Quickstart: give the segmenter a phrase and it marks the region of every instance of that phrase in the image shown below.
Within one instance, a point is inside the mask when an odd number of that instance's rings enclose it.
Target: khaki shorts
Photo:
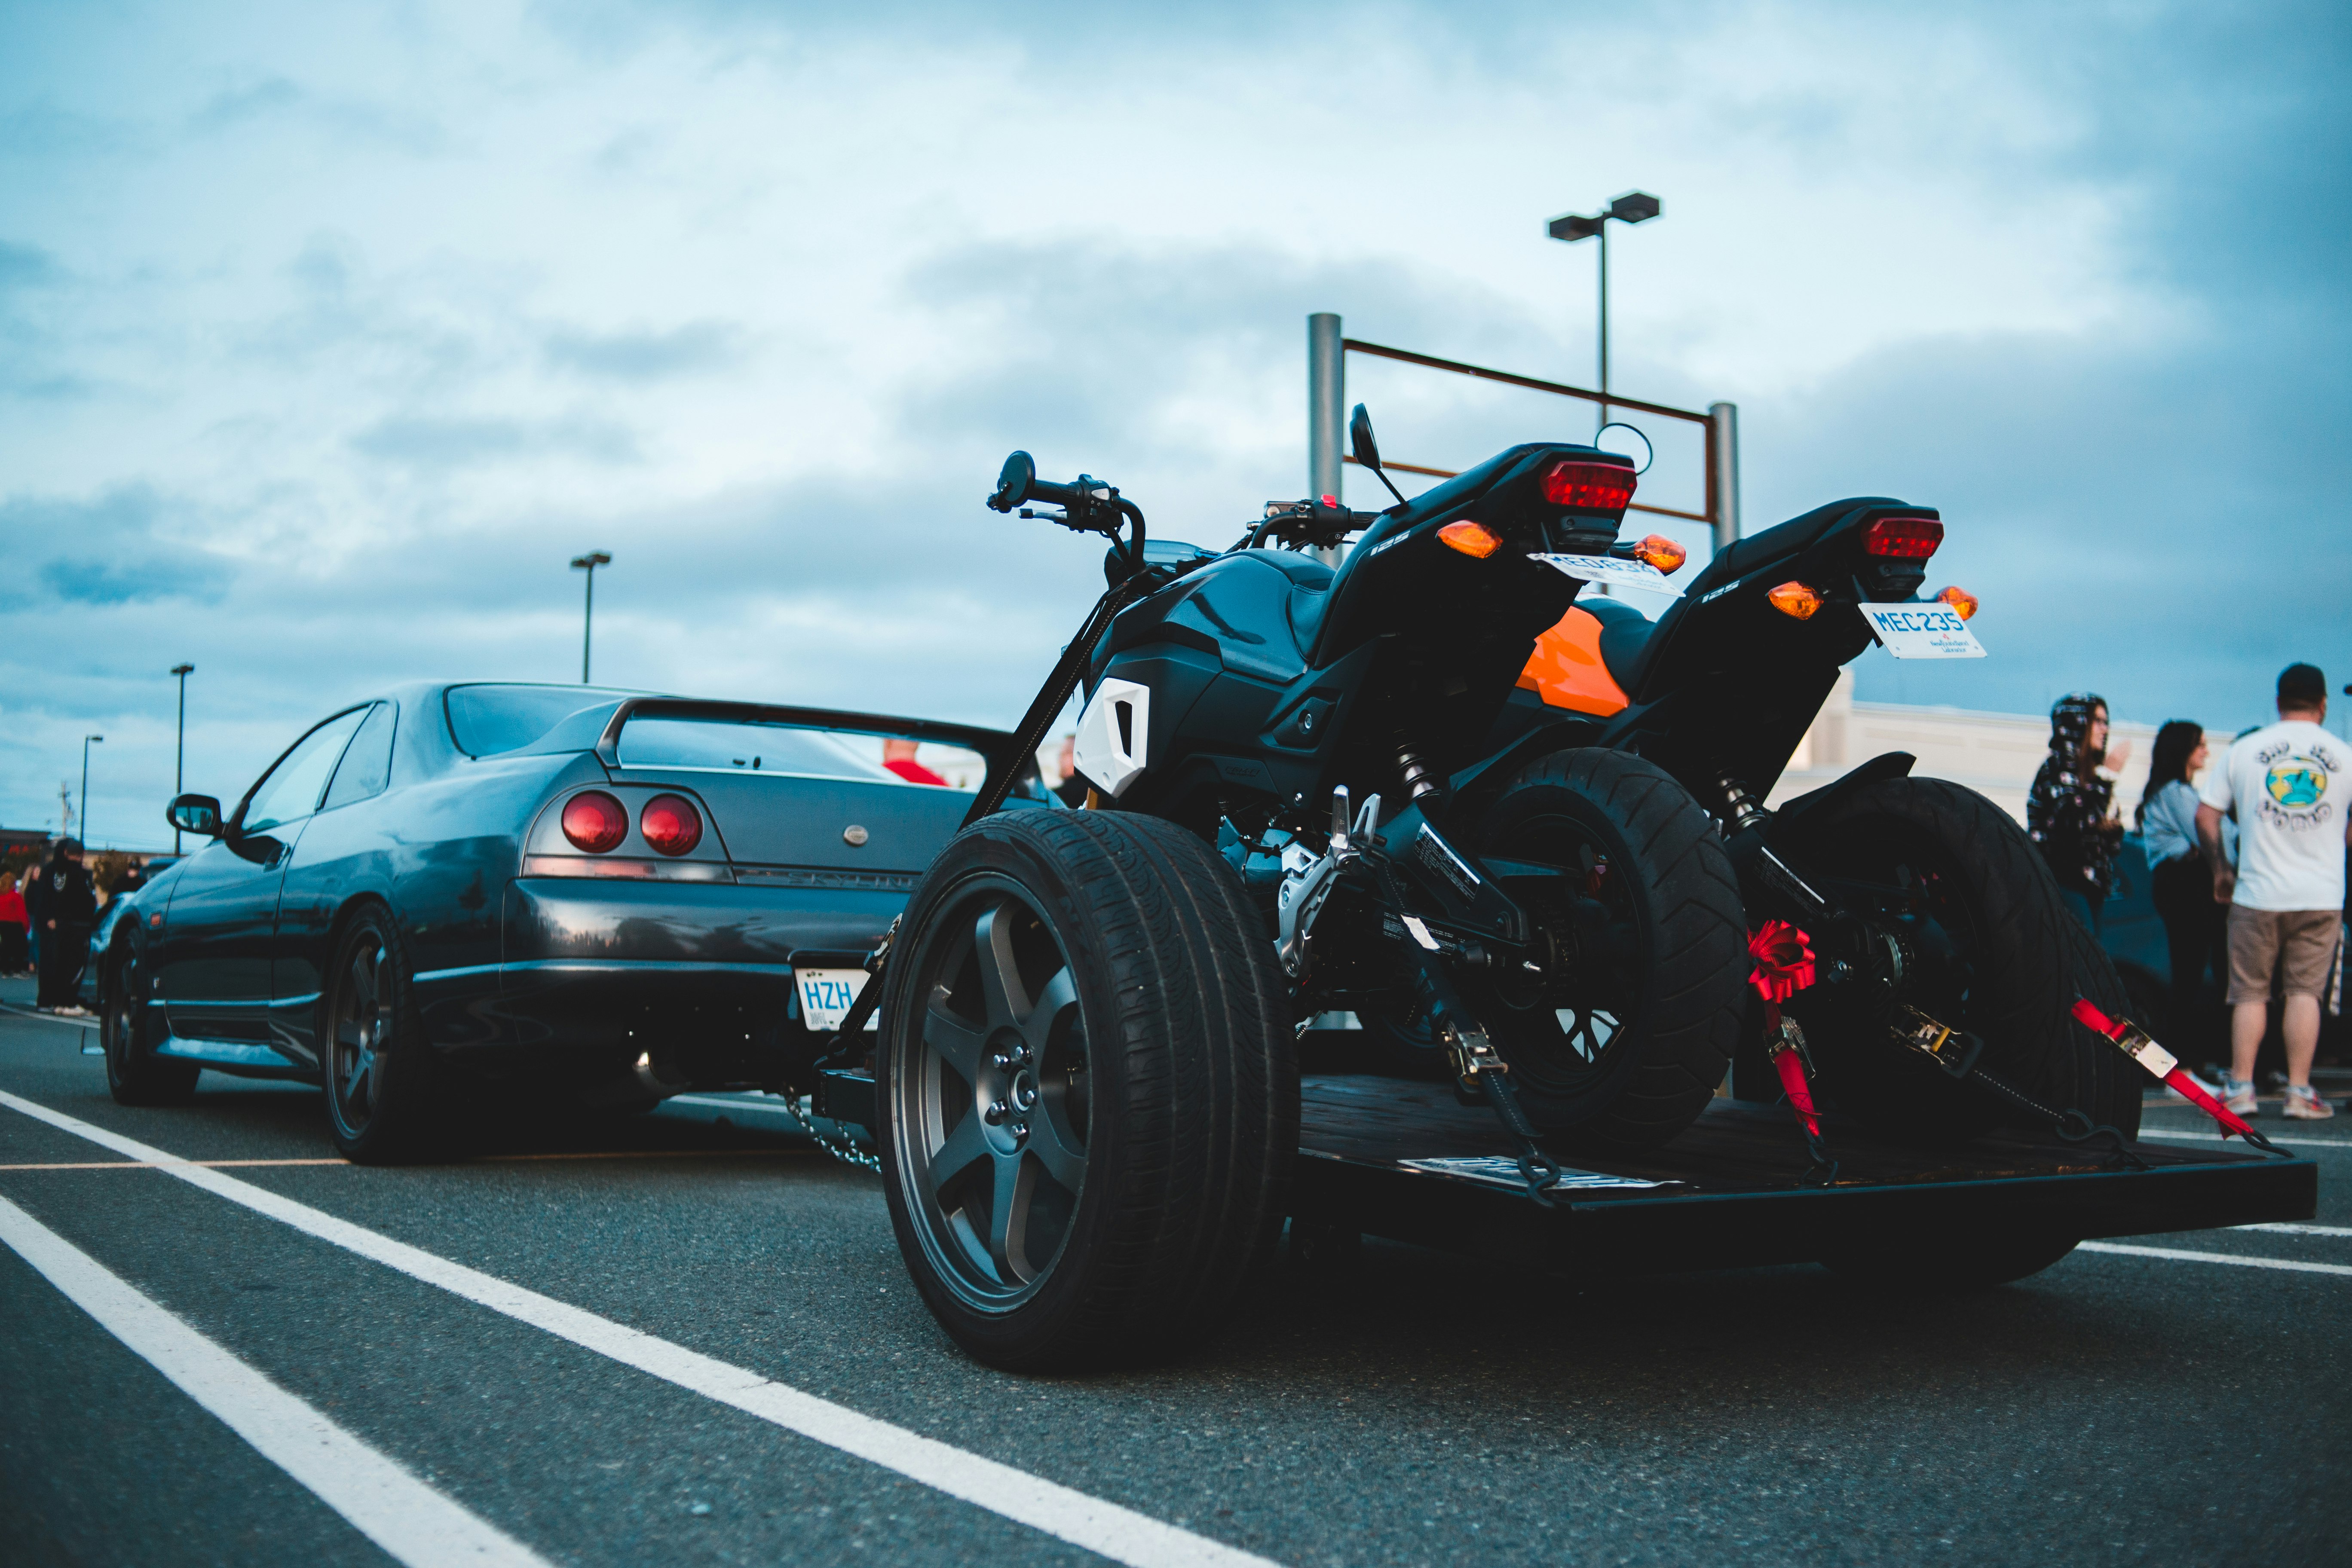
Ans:
[[[2320,996],[2330,974],[2339,939],[2342,917],[2338,910],[2273,911],[2233,906],[2229,910],[2227,929],[2230,978],[2229,1003],[2266,1002],[2271,995],[2273,969],[2279,971],[2283,995]]]

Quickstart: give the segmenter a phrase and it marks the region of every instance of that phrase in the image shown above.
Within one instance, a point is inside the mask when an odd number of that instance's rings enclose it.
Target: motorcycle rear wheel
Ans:
[[[1505,965],[1464,978],[1463,995],[1510,1068],[1512,1085],[1529,1118],[1561,1147],[1632,1153],[1666,1143],[1696,1119],[1724,1078],[1745,1008],[1745,937],[1736,878],[1709,816],[1669,773],[1633,754],[1594,747],[1544,757],[1519,773],[1484,814],[1474,844],[1484,858],[1568,868],[1570,879],[1528,879],[1511,887],[1538,921],[1567,937],[1550,942],[1552,974],[1532,980]]]
[[[2112,1015],[2128,1007],[2112,963],[2067,910],[2037,849],[2011,818],[1984,796],[1948,781],[1903,777],[1864,785],[1803,823],[1805,865],[1837,883],[1836,891],[1904,933],[1914,966],[1901,999],[1986,1041],[1980,1066],[2056,1110],[2078,1110],[2131,1137],[2138,1127],[2140,1088],[2129,1058],[2070,1019],[2072,1001],[2083,994]],[[1793,999],[1786,1009],[1804,1027],[1829,1106],[1881,1133],[1932,1145],[1956,1145],[2018,1116],[2008,1102],[1891,1041],[1885,1000],[1818,987]]]

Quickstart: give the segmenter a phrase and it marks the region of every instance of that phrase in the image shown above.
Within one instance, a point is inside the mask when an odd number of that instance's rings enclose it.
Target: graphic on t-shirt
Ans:
[[[2272,799],[2279,805],[2291,809],[2316,805],[2326,793],[2329,780],[2325,767],[2316,760],[2307,755],[2292,755],[2271,765],[2266,774],[2265,786]]]

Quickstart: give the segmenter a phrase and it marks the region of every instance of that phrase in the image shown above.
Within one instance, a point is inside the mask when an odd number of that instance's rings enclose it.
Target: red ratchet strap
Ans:
[[[1748,981],[1766,1005],[1766,1048],[1806,1136],[1819,1170],[1826,1169],[1826,1179],[1833,1179],[1837,1169],[1822,1142],[1820,1117],[1810,1090],[1802,1032],[1794,1020],[1781,1017],[1781,1005],[1815,982],[1816,963],[1807,934],[1788,921],[1770,920],[1752,934],[1748,948],[1755,963]]]
[[[2126,1020],[2112,1020],[2086,998],[2078,998],[2071,1006],[2074,1019],[2111,1041],[2149,1072],[2213,1118],[2222,1127],[2224,1139],[2232,1132],[2258,1147],[2277,1152],[2264,1136],[2209,1094],[2178,1062],[2177,1058],[2152,1039],[2143,1029]]]

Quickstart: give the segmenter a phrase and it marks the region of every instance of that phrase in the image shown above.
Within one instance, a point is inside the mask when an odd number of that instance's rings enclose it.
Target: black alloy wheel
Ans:
[[[894,1084],[901,1136],[897,1149],[914,1186],[924,1247],[948,1287],[977,1311],[1003,1311],[1031,1295],[1057,1259],[1085,1186],[1090,1113],[1086,1030],[1068,960],[1030,895],[1006,878],[981,877],[965,885],[932,929],[913,995],[922,1000],[919,1045]]]
[[[1633,1153],[1673,1139],[1700,1114],[1722,1080],[1745,1009],[1745,934],[1734,876],[1711,819],[1669,773],[1631,753],[1581,748],[1535,762],[1486,810],[1475,842],[1538,929],[1527,956],[1464,973],[1463,994],[1510,1068],[1513,1087],[1532,1120],[1568,1146]],[[1554,868],[1564,875],[1511,875],[1509,863]]]
[[[1013,809],[963,829],[934,862],[911,899],[884,976],[877,1083],[882,1178],[902,1255],[926,1305],[969,1354],[1005,1369],[1048,1373],[1164,1360],[1216,1331],[1249,1269],[1273,1253],[1297,1142],[1298,1083],[1287,997],[1264,923],[1234,869],[1199,837],[1175,824],[1135,814]]]
[[[111,983],[106,986],[100,1028],[110,1092],[119,1104],[145,1106],[184,1104],[192,1099],[201,1068],[194,1063],[157,1058],[152,1051],[152,1027],[148,1016],[144,966],[134,952],[122,952],[114,963]]]
[[[432,1095],[433,1063],[409,990],[404,952],[390,913],[378,906],[368,906],[353,916],[337,944],[325,1000],[321,1047],[325,1100],[333,1139],[343,1155],[358,1163],[391,1163],[425,1154],[440,1130]]]

